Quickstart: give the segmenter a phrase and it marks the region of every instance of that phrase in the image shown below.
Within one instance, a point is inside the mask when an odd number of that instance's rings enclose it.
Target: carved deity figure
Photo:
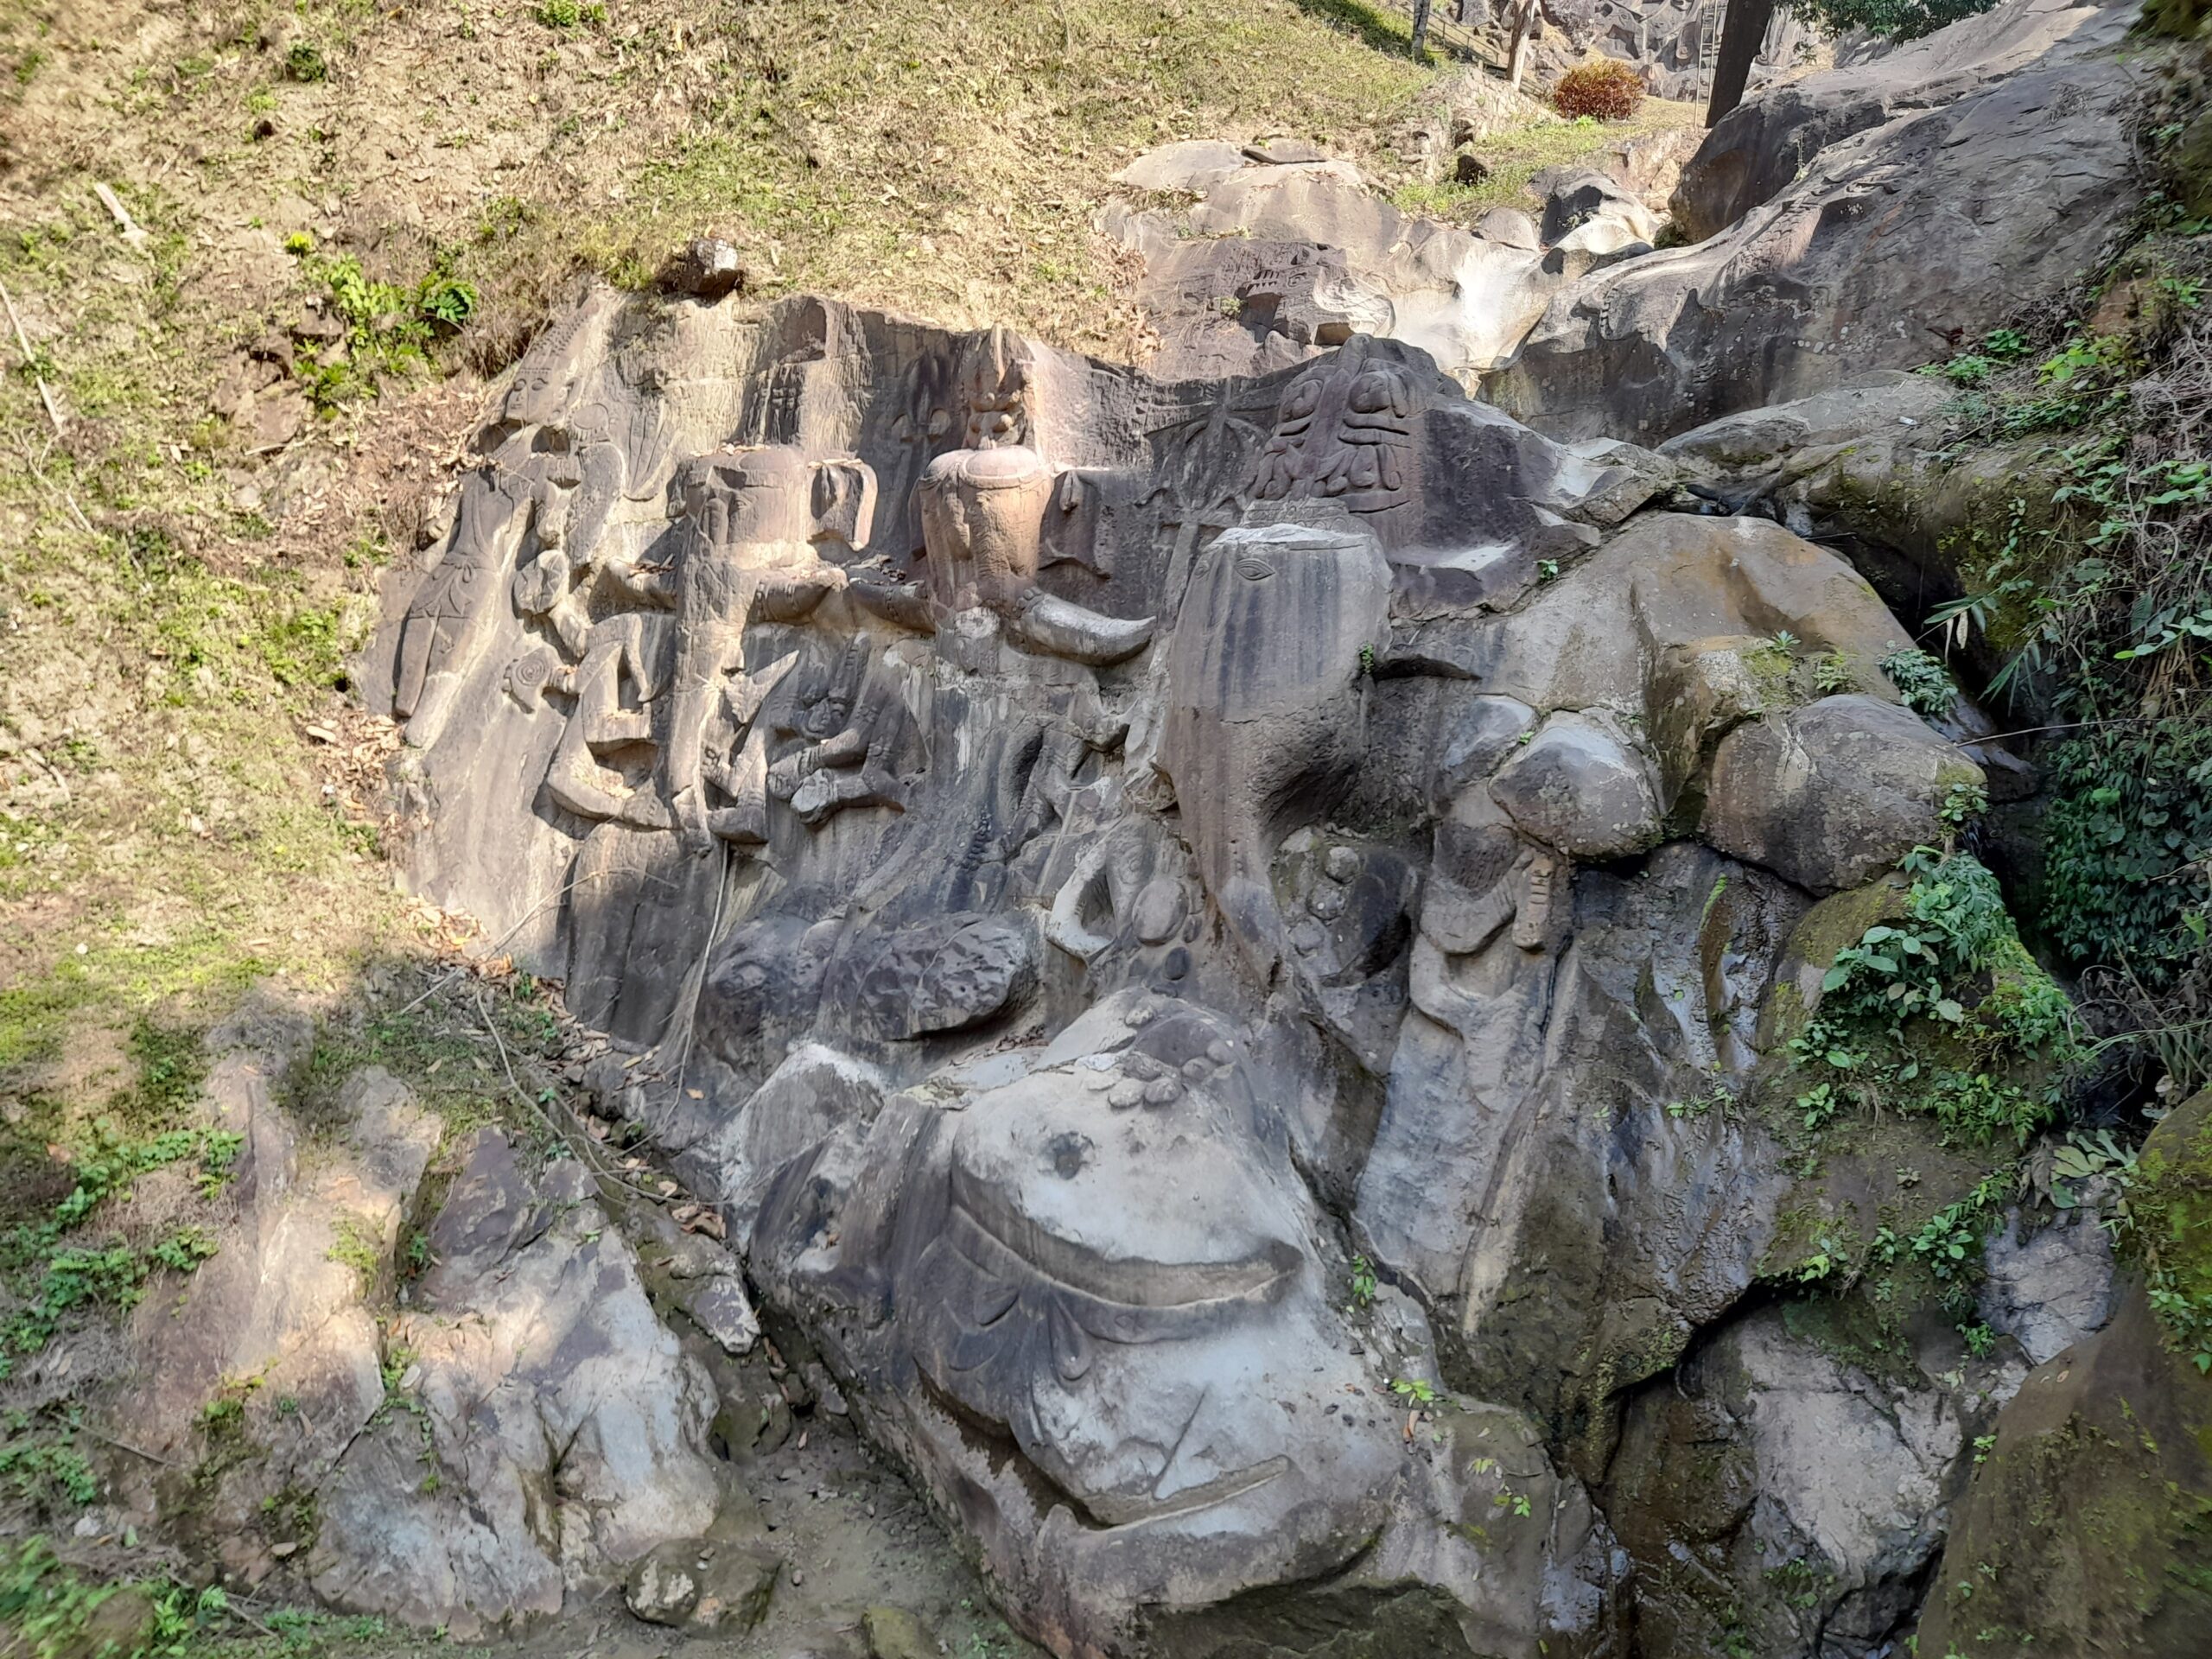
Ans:
[[[1259,501],[1334,499],[1356,516],[1386,515],[1411,506],[1418,484],[1415,423],[1421,391],[1408,365],[1377,353],[1373,341],[1357,340],[1293,380],[1284,396],[1274,426],[1256,464],[1251,493]]]
[[[889,676],[873,671],[871,636],[856,634],[836,666],[801,691],[798,709],[778,735],[804,740],[768,768],[767,789],[811,828],[848,806],[880,805],[903,811],[908,789],[898,766],[910,720]]]
[[[998,616],[1007,638],[1026,650],[1096,666],[1120,662],[1142,650],[1154,630],[1154,618],[1112,618],[1041,590],[1036,584],[1045,517],[1058,477],[1041,454],[1024,445],[951,451],[930,463],[920,486],[926,558],[925,569],[931,613],[939,624],[978,606]]]
[[[685,513],[674,568],[663,578],[676,610],[670,718],[661,760],[664,794],[688,847],[702,853],[716,838],[765,841],[766,766],[758,746],[732,760],[719,746],[709,766],[709,724],[728,730],[740,713],[748,725],[767,689],[758,675],[747,681],[743,634],[750,623],[798,621],[845,582],[843,569],[820,556],[827,547],[851,550],[866,541],[872,524],[876,486],[872,471],[856,459],[815,460],[787,447],[720,451],[689,463],[680,476]],[[721,816],[710,810],[706,790],[717,777],[731,804]],[[748,747],[765,741],[748,734]]]

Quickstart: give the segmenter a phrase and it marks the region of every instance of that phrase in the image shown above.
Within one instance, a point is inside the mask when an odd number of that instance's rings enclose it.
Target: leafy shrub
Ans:
[[[1827,1122],[1847,1096],[1935,1117],[1947,1133],[1981,1143],[2008,1140],[2021,1145],[2056,1113],[2057,1096],[2044,1077],[2075,1064],[2082,1055],[2072,1006],[2066,995],[2022,946],[1994,875],[1968,854],[1936,856],[1924,849],[1909,856],[1904,866],[1915,878],[1901,918],[1867,928],[1857,943],[1839,951],[1824,979],[1817,1014],[1792,1046],[1801,1059],[1827,1065],[1833,1081],[1816,1085],[1797,1100],[1808,1128]],[[1923,1020],[1946,1040],[1933,1047],[1907,1027]],[[1969,1003],[1970,987],[1985,976],[1991,988]]]
[[[286,78],[298,83],[315,84],[327,81],[328,75],[327,63],[321,51],[309,42],[295,42],[287,51],[284,67]]]
[[[2212,727],[2199,719],[2170,717],[2134,726],[2099,726],[2059,746],[2050,756],[2042,905],[2044,924],[2054,943],[2077,962],[2124,963],[2148,985],[2164,986],[2202,949],[2203,885],[2183,873],[2212,854]]]
[[[461,328],[475,311],[479,296],[474,286],[452,276],[442,260],[412,287],[371,277],[352,253],[332,257],[314,253],[312,242],[303,238],[286,241],[287,251],[300,257],[304,274],[323,289],[328,310],[346,327],[346,349],[339,361],[323,363],[324,353],[311,348],[300,352],[295,369],[317,407],[327,412],[351,398],[372,390],[382,378],[428,367],[433,341]]]
[[[1910,648],[1891,655],[1879,664],[1909,708],[1925,719],[1936,719],[1948,713],[1956,691],[1950,676],[1942,663],[1923,650]]]
[[[1920,37],[1960,20],[1988,10],[1996,0],[1798,0],[1791,10],[1802,20],[1833,37],[1859,28],[1883,38],[1903,41]]]
[[[1635,113],[1644,92],[1641,78],[1632,67],[1617,60],[1601,58],[1573,67],[1560,78],[1553,92],[1553,104],[1559,113],[1570,118],[1590,118],[1600,120],[1622,120]]]

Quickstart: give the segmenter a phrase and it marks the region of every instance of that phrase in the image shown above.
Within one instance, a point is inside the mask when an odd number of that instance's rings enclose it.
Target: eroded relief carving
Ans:
[[[1364,341],[1257,382],[1168,387],[998,334],[958,337],[812,302],[764,324],[727,321],[728,359],[669,400],[704,414],[677,430],[610,392],[646,380],[539,368],[499,435],[524,448],[472,480],[444,566],[401,619],[393,660],[434,783],[464,704],[530,803],[530,904],[562,881],[569,1006],[656,1061],[607,1082],[721,1210],[763,1292],[816,1343],[864,1421],[971,1535],[1022,1626],[1062,1656],[1122,1659],[1224,1607],[1342,1594],[1363,1611],[1416,1608],[1421,1652],[1617,1653],[1621,1580],[1609,1534],[1532,1423],[1611,1410],[1599,1395],[1484,1405],[1471,1378],[1631,1374],[1639,1353],[1579,1311],[1664,1307],[1686,1282],[1740,1297],[1751,1270],[1700,1256],[1703,1176],[1623,1166],[1676,1131],[1651,1116],[1758,1063],[1749,976],[1770,967],[1804,895],[1681,836],[1675,804],[1699,801],[1721,716],[1662,720],[1676,643],[1776,629],[1874,661],[1886,614],[1825,555],[1695,526],[1656,533],[1579,517],[1602,470],[1441,391],[1417,353]],[[1515,1485],[1549,1507],[1508,1546],[1471,1534],[1501,1489],[1491,1449],[1451,1437],[1476,1421],[1516,1447]],[[1597,1264],[1598,1291],[1533,1312],[1510,1293],[1556,1262],[1548,1227]],[[1457,1398],[1447,1424],[1420,1421],[1389,1384],[1417,1376]],[[1538,534],[1568,534],[1588,558],[1537,584]],[[1385,1271],[1358,1317],[1346,1287],[1353,1249]],[[1414,606],[1403,579],[1409,546],[1440,572]],[[1694,962],[1667,943],[1684,907],[1698,918]],[[1690,1194],[1654,1222],[1636,1193]]]

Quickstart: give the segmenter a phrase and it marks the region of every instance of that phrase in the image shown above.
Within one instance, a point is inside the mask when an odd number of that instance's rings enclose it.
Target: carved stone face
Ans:
[[[1004,1427],[1030,1464],[1095,1527],[1136,1526],[1224,1503],[1287,1513],[1312,1500],[1314,1480],[1351,1502],[1389,1466],[1388,1446],[1341,1433],[1316,1449],[1312,1433],[1355,1378],[1321,1292],[1310,1203],[1277,1137],[1264,1130],[1239,1045],[1211,1017],[1188,1010],[1168,1015],[1107,1047],[976,1096],[951,1122],[944,1222],[903,1273],[893,1300],[927,1388],[960,1413]]]
[[[981,604],[995,607],[1013,604],[1033,587],[1038,568],[1043,512],[1053,486],[1054,474],[1039,452],[1016,444],[990,448],[957,451],[938,457],[926,470],[920,487],[926,557],[925,566],[932,602],[946,612],[957,612]]]
[[[696,533],[717,547],[783,545],[804,550],[812,532],[811,505],[813,471],[806,457],[785,447],[710,454],[687,466],[683,479],[685,516]]]
[[[1414,425],[1420,392],[1412,372],[1405,365],[1349,350],[1294,379],[1286,392],[1275,423],[1257,465],[1253,493],[1262,501],[1334,498],[1354,514],[1380,514],[1410,504],[1416,486]]]

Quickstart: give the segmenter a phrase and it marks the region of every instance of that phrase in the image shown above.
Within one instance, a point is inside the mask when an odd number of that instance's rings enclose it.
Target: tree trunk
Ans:
[[[1531,40],[1540,0],[1518,0],[1514,14],[1509,54],[1509,86],[1515,91],[1520,90],[1525,73],[1531,44]]]
[[[1411,54],[1418,60],[1423,54],[1430,17],[1432,0],[1413,0],[1412,18]]]
[[[1716,60],[1714,78],[1707,118],[1708,128],[1717,124],[1742,103],[1751,67],[1776,10],[1776,0],[1729,0]]]

